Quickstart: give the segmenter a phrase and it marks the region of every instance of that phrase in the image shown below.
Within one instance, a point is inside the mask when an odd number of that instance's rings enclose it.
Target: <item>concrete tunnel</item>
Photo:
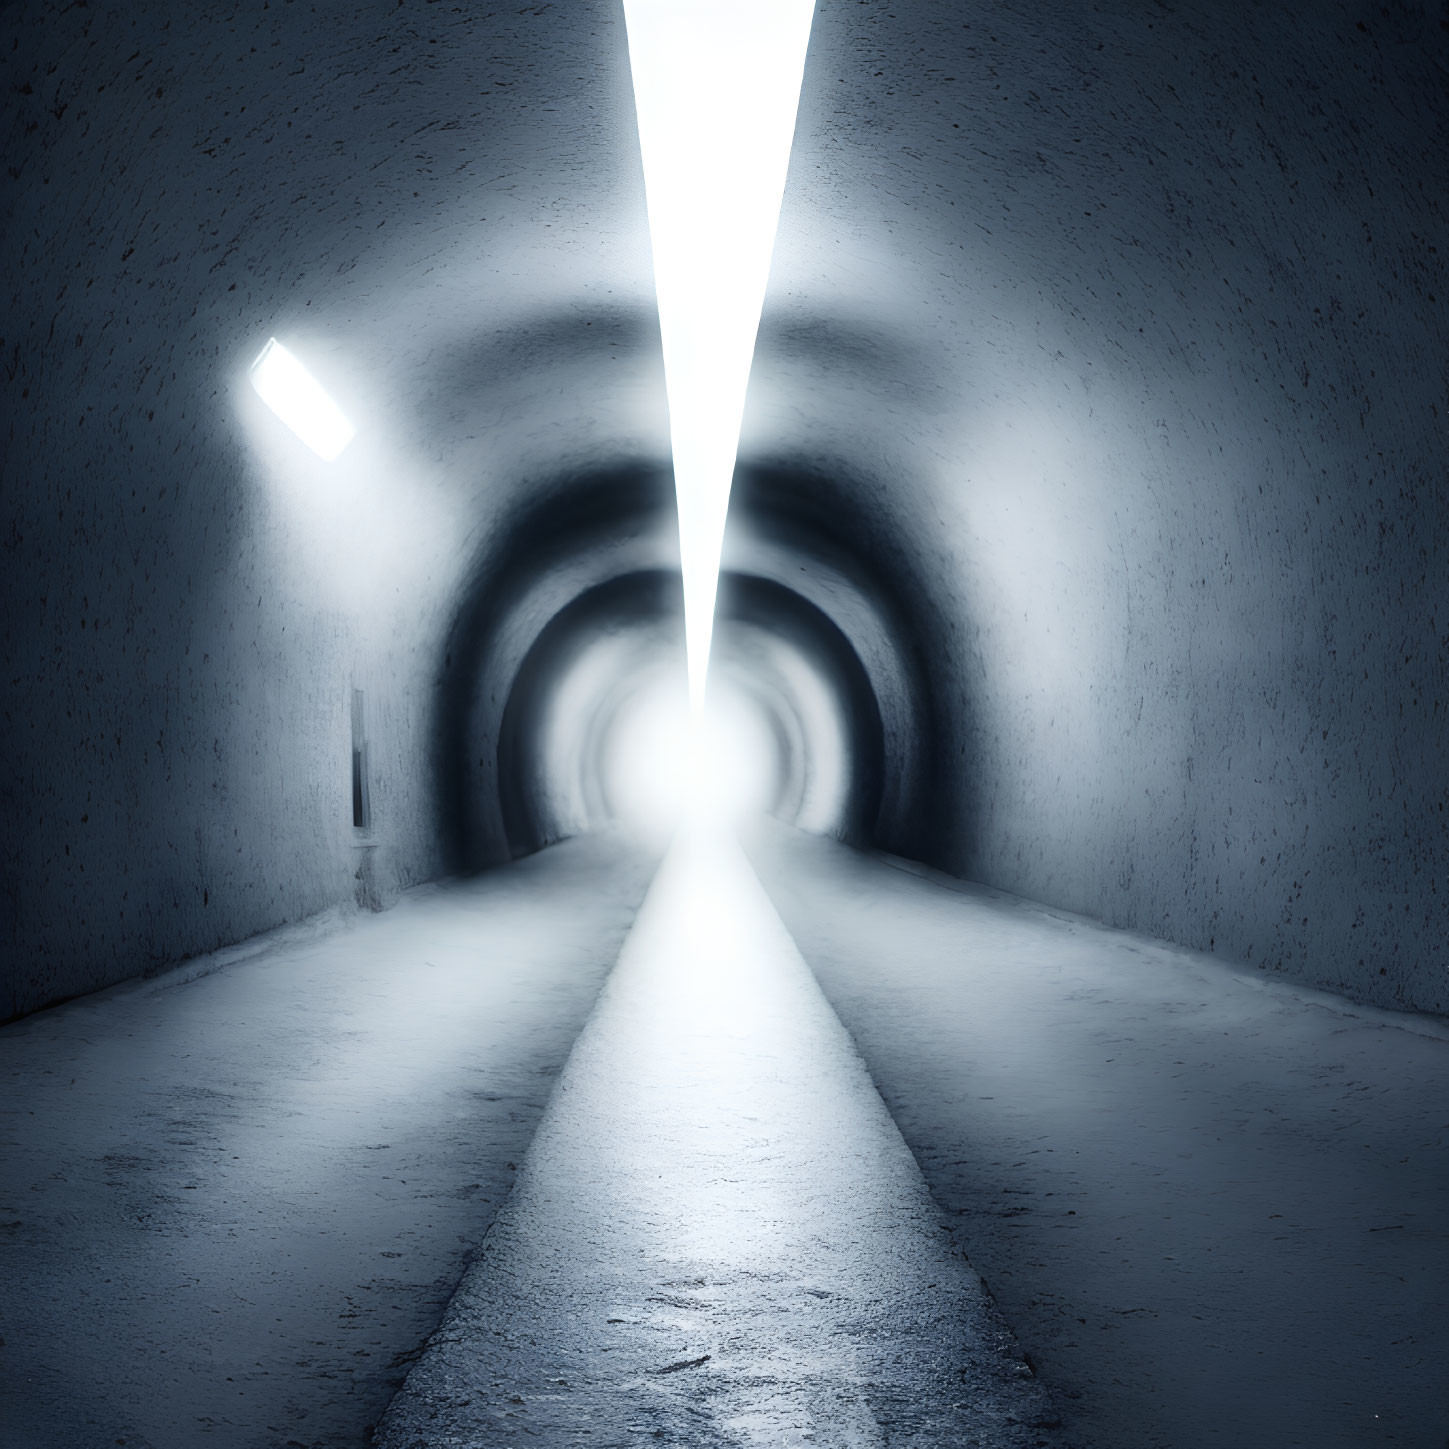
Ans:
[[[734,867],[750,949],[680,998],[680,961],[713,955],[733,912],[664,941],[660,849],[621,826],[663,761],[628,745],[684,666],[669,424],[624,17],[620,6],[62,6],[5,5],[3,703],[4,1154],[0,1156],[0,1438],[8,1445],[959,1444],[1269,1448],[1449,1443],[1449,1203],[1443,1094],[1449,1037],[1449,528],[1444,220],[1449,21],[1438,4],[817,2],[725,535],[712,678],[755,741],[755,774],[728,786],[765,812]],[[298,445],[246,383],[269,336],[293,348],[358,427],[333,463]],[[648,1143],[668,1170],[705,1149],[713,1166],[641,1209]],[[731,1214],[729,1271],[701,1245],[718,1197]],[[705,1027],[766,1061],[762,1088]]]

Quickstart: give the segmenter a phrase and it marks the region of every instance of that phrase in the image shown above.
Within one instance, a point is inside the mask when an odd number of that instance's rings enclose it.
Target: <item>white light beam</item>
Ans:
[[[322,387],[293,354],[275,339],[271,338],[250,368],[249,376],[253,387],[273,411],[301,440],[326,461],[333,461],[354,437],[355,429]]]
[[[722,540],[745,398],[788,165],[814,0],[624,0],[663,344],[680,534],[690,701],[696,718],[703,708]]]

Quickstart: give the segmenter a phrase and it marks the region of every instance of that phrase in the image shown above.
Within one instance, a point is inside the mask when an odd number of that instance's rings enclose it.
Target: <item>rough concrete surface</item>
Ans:
[[[959,873],[1384,1005],[1449,1010],[1445,626],[1439,563],[1449,549],[1442,484],[1449,298],[1442,283],[1449,33],[1433,5],[1188,0],[1180,5],[820,0],[742,441],[743,472],[768,484],[741,497],[731,567],[789,585],[844,633],[871,681],[886,747],[878,843]],[[378,895],[461,867],[446,823],[459,777],[496,813],[498,726],[529,645],[578,594],[641,566],[598,501],[611,477],[667,470],[667,420],[621,7],[603,0],[521,9],[262,6],[232,13],[173,2],[118,7],[8,4],[0,268],[5,276],[0,757],[0,1014],[14,1015],[350,900],[363,859]],[[250,393],[245,370],[271,334],[293,346],[360,429],[336,465],[316,461]],[[360,841],[349,813],[349,700],[365,693],[375,822]],[[527,511],[548,513],[567,549],[527,551]],[[506,859],[508,842],[494,821],[479,855]]]
[[[1449,407],[1449,287],[1445,287],[1449,42],[1442,6],[1295,0],[1284,3],[1001,0],[961,7],[928,0],[820,0],[746,421],[741,456],[810,478],[812,534],[797,542],[802,578],[831,533],[899,594],[909,622],[896,648],[919,650],[933,699],[931,756],[917,814],[885,847],[961,875],[1382,1005],[1449,1012],[1449,640],[1442,562],[1449,554],[1443,454]]]
[[[447,1303],[468,1258],[506,1197],[557,1074],[641,899],[651,864],[607,838],[565,844],[475,882],[419,889],[384,916],[362,915],[329,931],[293,931],[250,958],[197,977],[205,962],[47,1011],[0,1030],[0,1284],[0,1441],[9,1449],[191,1449],[198,1445],[316,1449],[362,1446]]]
[[[367,7],[68,7],[44,1],[6,5],[0,272],[4,276],[0,616],[5,702],[0,717],[0,1020],[351,900],[359,861],[350,805],[350,695],[364,691],[374,820],[367,842],[383,895],[454,869],[441,838],[431,756],[454,619],[478,572],[497,569],[507,518],[558,474],[663,452],[662,389],[622,19],[609,4],[574,4],[568,16],[432,5],[411,14]],[[315,458],[252,394],[246,371],[270,335],[292,347],[359,430],[333,465]],[[542,620],[571,597],[565,579]]]
[[[1227,968],[1222,962],[984,888],[922,877],[832,843],[773,830],[752,851],[761,880],[859,1051],[963,1247],[1062,1409],[1068,1432],[1096,1449],[1440,1449],[1449,1438],[1449,1115],[1449,1023],[1365,1009]]]
[[[855,1053],[733,841],[683,837],[666,857],[597,1009],[573,1051],[514,1190],[439,1329],[389,1411],[379,1439],[389,1449],[542,1445],[804,1446],[1025,1446],[1057,1443],[1054,1414],[966,1262]]]

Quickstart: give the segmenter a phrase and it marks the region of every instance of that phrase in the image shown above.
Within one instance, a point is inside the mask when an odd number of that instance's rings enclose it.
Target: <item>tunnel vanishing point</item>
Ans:
[[[770,1038],[773,1062],[828,1061],[861,1134],[877,1131],[976,1274],[953,1302],[1044,1397],[1021,1407],[984,1366],[970,1439],[930,1370],[887,1392],[888,1370],[813,1370],[809,1335],[765,1428],[727,1363],[739,1288],[651,1284],[629,1413],[594,1384],[595,1441],[756,1444],[1421,1445],[1449,1443],[1449,1164],[1444,1160],[1449,991],[1449,14],[1441,4],[818,0],[724,537],[712,680],[753,720],[769,814],[739,885],[753,953],[800,953],[777,1002],[824,1035]],[[586,1142],[634,1116],[590,1081],[655,1052],[651,1102],[671,1092],[662,1031],[623,1048],[654,988],[644,940],[664,939],[651,853],[617,823],[663,761],[621,745],[684,658],[668,413],[627,42],[620,6],[11,4],[0,7],[5,64],[0,962],[0,1068],[6,1074],[0,1440],[14,1446],[511,1443],[501,1425],[426,1429],[463,1372],[437,1348],[512,1322],[487,1258],[553,1239]],[[303,448],[247,384],[268,337],[293,348],[358,429],[332,463]],[[535,1443],[583,1443],[563,1389],[499,1396],[535,1414]],[[559,1375],[512,1357],[469,1393],[601,1372],[587,1336]],[[701,1045],[700,1112],[748,1091]],[[775,1107],[799,1127],[815,1077]]]

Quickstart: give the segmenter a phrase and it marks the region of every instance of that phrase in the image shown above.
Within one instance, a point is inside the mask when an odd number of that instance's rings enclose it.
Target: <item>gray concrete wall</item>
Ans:
[[[658,355],[622,29],[608,6],[577,7],[568,26],[538,15],[325,8],[85,7],[7,6],[3,355],[4,500],[0,600],[4,671],[0,932],[0,1017],[22,1012],[354,897],[376,899],[444,869],[431,750],[448,633],[493,529],[531,479],[585,459],[663,450]],[[272,418],[246,384],[246,368],[272,333],[291,343],[357,423],[359,437],[334,465],[321,464]],[[374,829],[354,831],[351,803],[351,693],[365,692]],[[374,881],[353,879],[370,855]]]
[[[1445,677],[1449,504],[1444,495],[1449,343],[1444,272],[1449,37],[1437,7],[1418,5],[847,4],[821,0],[747,431],[749,454],[815,467],[872,534],[893,538],[930,612],[924,645],[941,704],[935,783],[948,808],[907,847],[954,872],[1389,1005],[1449,1011],[1449,701]]]
[[[1444,616],[1446,329],[1442,275],[1449,33],[1429,6],[997,3],[820,3],[744,435],[730,569],[789,586],[843,631],[875,693],[883,742],[876,842],[959,873],[1386,1004],[1448,1011],[1449,866]],[[668,445],[642,188],[620,12],[604,1],[523,12],[73,7],[11,4],[4,204],[3,418],[0,1015],[28,1009],[342,901],[506,854],[495,752],[512,674],[548,621],[582,590],[647,565],[576,498],[582,481],[658,477]],[[250,394],[244,370],[271,334],[295,346],[360,426],[357,442],[330,468],[309,456]],[[350,813],[351,693],[366,692],[374,833],[356,835]]]

